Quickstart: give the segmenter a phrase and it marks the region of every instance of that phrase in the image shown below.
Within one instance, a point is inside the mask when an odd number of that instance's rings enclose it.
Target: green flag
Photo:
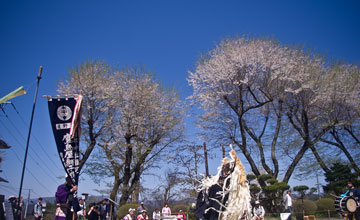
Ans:
[[[22,85],[21,87],[20,87],[17,89],[11,92],[5,96],[0,99],[0,104],[4,103],[6,101],[18,96],[26,94],[26,92],[24,88],[23,87]]]

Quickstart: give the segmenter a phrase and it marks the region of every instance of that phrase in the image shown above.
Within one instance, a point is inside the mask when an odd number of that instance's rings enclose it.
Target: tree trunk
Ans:
[[[134,192],[132,193],[131,202],[135,204],[139,202],[140,186],[140,179],[139,181],[136,185]]]
[[[308,141],[305,141],[299,152],[297,154],[292,162],[288,168],[284,176],[283,181],[283,182],[288,183],[293,172],[296,166],[303,156],[306,151],[309,147],[309,145]]]
[[[225,158],[226,156],[225,148],[223,144],[221,144],[222,150],[222,158]]]
[[[85,164],[86,160],[90,157],[90,155],[94,148],[97,142],[96,141],[96,135],[94,133],[93,129],[94,123],[91,118],[89,121],[88,119],[89,131],[88,130],[89,139],[90,143],[86,149],[85,153],[82,156],[82,157],[79,162],[79,169],[78,167],[79,172],[79,174],[81,170]],[[92,119],[92,116],[91,117]]]
[[[136,164],[132,170],[130,170],[130,165],[131,161],[130,159],[129,164],[126,163],[127,159],[127,157],[132,158],[132,152],[132,148],[130,144],[128,146],[128,150],[131,151],[126,153],[125,166],[125,170],[123,178],[124,179],[122,189],[122,194],[120,200],[120,206],[126,204],[130,196],[135,190],[137,184],[140,184],[140,178],[142,170],[141,171],[142,167],[146,161],[145,161],[147,157],[150,153],[155,145],[158,144],[158,140],[156,140],[149,146],[145,152],[141,155]],[[133,178],[131,179],[132,174],[134,174]]]
[[[115,173],[114,178],[114,182],[112,190],[110,194],[110,199],[114,200],[115,202],[116,200],[117,193],[120,185],[120,183],[119,172],[117,171],[113,172]]]
[[[233,138],[233,142],[237,145],[238,145],[243,154],[249,163],[252,171],[257,177],[260,176],[260,173],[254,161],[246,147],[247,142],[246,137],[246,132],[245,132],[243,120],[240,117],[239,119],[240,131],[242,142],[241,144]],[[260,180],[258,180],[259,183],[261,187],[267,186],[266,185],[266,183],[264,181]]]
[[[293,115],[289,113],[288,114],[288,118],[291,124],[294,128],[294,129],[298,131],[300,136],[302,137],[304,141],[303,145],[297,154],[288,168],[284,176],[283,181],[283,182],[288,183],[292,174],[293,173],[296,166],[310,146],[311,142],[310,139],[308,123],[308,119],[306,111],[303,110],[301,113],[301,122],[298,118],[298,123],[300,123],[300,127],[296,125],[294,121],[293,120]],[[296,116],[295,114],[295,118],[297,118]]]
[[[121,194],[120,202],[120,206],[126,204],[127,201],[130,195],[129,190],[129,183],[131,176],[130,167],[132,159],[132,153],[131,136],[130,138],[129,135],[125,137],[127,145],[125,156],[124,172],[123,176],[123,180]]]
[[[356,137],[356,136],[352,130],[352,129],[345,126],[344,125],[344,130],[346,130],[351,136],[355,141],[357,144],[360,144],[360,141],[358,137]]]
[[[330,172],[330,169],[329,169],[321,158],[314,146],[313,144],[309,144],[311,145],[309,146],[313,153],[316,159],[320,166],[324,171],[326,173]]]
[[[206,175],[207,177],[211,175],[209,175],[208,160],[207,153],[206,143],[204,141],[203,145],[204,149],[204,155],[205,163],[205,167]]]
[[[337,143],[323,139],[320,140],[323,142],[337,147],[341,150],[342,150],[345,155],[349,161],[351,166],[358,175],[360,176],[360,170],[350,153],[346,148],[342,141],[341,141],[339,137],[332,132],[330,132],[336,141]]]
[[[280,131],[281,126],[282,122],[283,109],[282,104],[283,106],[283,102],[280,100],[279,102],[277,118],[277,122],[275,131],[274,136],[272,141],[271,150],[271,156],[274,166],[274,178],[277,178],[279,173],[279,166],[278,161],[275,154],[276,150],[276,145]]]

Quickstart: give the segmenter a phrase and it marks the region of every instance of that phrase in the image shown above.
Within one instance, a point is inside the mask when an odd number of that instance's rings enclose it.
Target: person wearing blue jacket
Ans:
[[[351,197],[356,201],[357,205],[357,207],[355,213],[350,213],[348,215],[348,219],[352,220],[355,214],[355,220],[360,220],[360,206],[359,208],[360,202],[360,189],[356,187],[352,181],[348,181],[347,184],[348,190],[345,194],[346,196],[350,196]]]

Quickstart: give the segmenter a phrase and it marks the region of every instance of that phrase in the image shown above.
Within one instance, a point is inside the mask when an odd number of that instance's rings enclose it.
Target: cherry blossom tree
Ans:
[[[349,162],[354,171],[360,175],[359,165],[354,158],[359,157],[358,151],[359,153],[360,141],[359,142],[360,132],[359,121],[360,115],[359,101],[360,81],[360,70],[358,66],[342,63],[334,63],[331,67],[324,81],[326,83],[324,86],[325,90],[322,94],[326,95],[327,101],[331,105],[331,110],[328,115],[332,118],[338,120],[337,126],[333,126],[326,136],[325,136],[319,140],[338,149],[342,152],[343,158]]]
[[[86,144],[81,156],[80,169],[86,164],[86,172],[99,182],[103,177],[113,177],[112,189],[109,198],[115,199],[120,188],[121,196],[120,203],[124,205],[130,196],[139,185],[142,173],[154,165],[155,159],[159,157],[163,151],[182,139],[183,135],[183,126],[184,108],[175,90],[163,87],[159,82],[155,80],[152,73],[143,67],[130,67],[119,70],[101,61],[90,61],[78,65],[70,70],[68,78],[59,83],[58,91],[63,94],[81,94],[84,98],[82,118],[81,122],[82,132],[82,137]],[[97,145],[98,149],[91,158],[90,155]]]
[[[260,156],[262,167],[276,178],[279,171],[276,154],[276,144],[282,121],[283,115],[282,111],[284,93],[287,85],[291,79],[289,77],[297,63],[292,56],[293,50],[272,40],[264,39],[251,39],[243,37],[241,38],[227,39],[221,42],[217,47],[201,58],[194,71],[189,73],[188,80],[194,91],[191,97],[205,112],[200,118],[202,128],[209,131],[208,138],[213,138],[222,141],[232,141],[239,147],[249,163],[252,171],[257,176],[261,175],[260,170],[253,157],[255,148],[253,146],[254,142]],[[267,163],[262,137],[270,135],[267,127],[274,124],[278,127],[272,135],[271,157],[275,171]],[[260,180],[260,185],[265,186],[265,182]],[[215,133],[217,137],[211,136]]]
[[[322,64],[316,68],[314,66],[306,71],[310,73],[306,81],[298,82],[291,91],[297,91],[289,93],[287,101],[288,112],[287,113],[290,123],[297,132],[303,141],[303,147],[311,149],[312,155],[317,160],[310,162],[313,159],[307,155],[306,162],[301,168],[303,174],[315,171],[313,167],[319,165],[325,173],[330,171],[328,166],[337,161],[344,161],[345,157],[355,172],[359,172],[358,165],[352,156],[356,156],[356,149],[360,146],[356,141],[359,130],[356,123],[359,118],[358,110],[359,102],[359,70],[357,66],[337,62],[330,65]],[[324,59],[313,56],[310,60],[318,62]],[[308,65],[303,63],[301,69]]]
[[[316,150],[315,145],[320,139],[324,135],[337,123],[337,119],[330,119],[327,114],[330,109],[327,100],[323,93],[324,88],[323,77],[326,76],[328,70],[325,66],[324,59],[316,54],[310,53],[305,53],[301,50],[295,50],[294,57],[298,64],[294,66],[291,80],[286,91],[287,92],[285,101],[287,108],[287,116],[290,123],[303,141],[302,147],[293,160],[289,168],[284,175],[284,182],[288,181],[296,166],[307,150],[310,149],[322,168],[326,171],[327,167]]]
[[[284,156],[282,163],[289,165],[284,171],[282,181],[288,182],[297,165],[309,149],[325,172],[328,168],[317,151],[316,145],[331,129],[339,125],[342,120],[335,110],[343,108],[338,103],[349,103],[345,106],[358,109],[358,104],[353,101],[359,99],[359,90],[353,82],[349,87],[346,82],[352,78],[342,71],[337,71],[339,79],[334,86],[331,79],[335,77],[334,69],[326,65],[325,58],[311,51],[306,53],[304,49],[280,45],[275,40],[240,37],[241,38],[226,39],[200,58],[194,71],[189,72],[188,82],[193,87],[193,93],[190,98],[204,111],[199,120],[199,124],[203,131],[203,135],[214,142],[222,143],[231,141],[239,147],[249,164],[253,173],[258,177],[263,170],[277,179],[279,174],[279,159],[284,155],[279,155],[281,144],[278,143],[290,138],[300,140],[299,144],[294,145],[291,152],[291,160],[287,160]],[[258,179],[260,186],[264,187],[266,183]],[[336,90],[337,86],[342,89]],[[283,135],[287,132],[288,136]]]
[[[125,204],[133,192],[139,185],[141,176],[144,171],[155,164],[156,160],[164,150],[182,139],[183,135],[183,123],[184,109],[178,96],[174,89],[167,89],[161,86],[159,82],[155,81],[151,73],[142,67],[131,67],[122,69],[114,74],[114,79],[108,86],[107,94],[113,98],[108,103],[110,107],[109,111],[112,112],[110,133],[104,137],[99,145],[104,153],[100,163],[103,163],[103,168],[109,170],[108,176],[114,178],[113,187],[109,198],[114,199],[118,193],[119,189],[121,194],[120,204]],[[97,161],[97,157],[90,163],[92,167],[99,165]]]

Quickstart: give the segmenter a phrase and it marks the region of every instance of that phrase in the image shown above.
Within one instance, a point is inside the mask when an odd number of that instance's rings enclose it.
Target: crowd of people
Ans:
[[[91,220],[105,220],[109,217],[110,209],[109,205],[106,200],[102,200],[101,203],[91,203],[87,212],[85,212],[85,205],[81,198],[79,201],[73,198],[73,193],[77,190],[77,186],[73,186],[70,178],[66,178],[66,182],[58,187],[56,194],[56,201],[58,205],[56,212],[55,220],[71,220],[75,218],[73,216],[76,212],[77,219],[82,220],[86,219]],[[136,209],[130,208],[125,216],[122,217],[122,220],[149,220],[149,214],[143,202]],[[201,219],[218,219],[216,218],[203,218],[204,214],[201,213],[206,213],[209,205],[205,200],[210,198],[211,194],[204,196],[204,198],[198,196],[197,207],[194,214],[200,213],[198,217]],[[166,202],[161,211],[157,207],[153,212],[151,216],[153,220],[160,220],[167,216],[174,215]],[[256,201],[251,212],[252,220],[264,220],[265,213],[265,209],[260,203],[260,201]],[[283,200],[285,211],[288,215],[286,219],[291,220],[293,201],[290,190],[288,190]],[[359,201],[360,195],[360,190],[354,186],[353,182],[349,181],[348,184],[348,191],[343,196],[350,196]],[[41,198],[39,198],[37,205],[34,206],[35,220],[41,220],[42,216],[41,205]],[[234,172],[234,167],[229,166],[227,170],[225,165],[220,176],[225,178]],[[186,220],[187,218],[186,214],[181,210],[176,214],[178,220]],[[360,209],[357,207],[356,212],[349,214],[350,217],[354,216],[356,220],[360,220]],[[213,185],[221,185],[221,178]],[[239,161],[235,165],[241,165]],[[208,204],[206,207],[203,203]],[[205,202],[200,203],[200,200]],[[209,192],[211,192],[211,186]],[[200,212],[198,212],[200,208]]]
[[[15,220],[20,220],[21,218],[22,209],[24,205],[23,198],[21,195],[20,200],[19,200],[14,196],[10,196],[9,198],[9,202],[10,202],[13,214]]]
[[[103,200],[99,203],[90,203],[87,212],[85,206],[83,199],[74,199],[74,193],[78,188],[72,184],[71,178],[67,177],[65,183],[58,186],[55,196],[57,205],[55,216],[55,220],[71,220],[75,219],[82,220],[86,219],[89,220],[106,220],[110,213],[110,207],[106,199]],[[148,220],[149,218],[148,214],[143,202],[142,201],[140,205],[136,210],[132,208],[128,209],[128,214],[121,219],[128,220]],[[163,217],[170,216],[172,213],[170,208],[166,202],[162,209],[161,214],[157,207],[153,213],[152,219],[159,220]],[[180,209],[178,214],[177,212],[177,220],[186,220],[187,218],[186,214]],[[35,220],[41,220],[42,214],[39,208],[38,215],[35,215]],[[41,198],[39,198],[39,207],[41,207]]]
[[[72,220],[76,219],[81,220],[107,220],[110,216],[111,208],[106,198],[97,203],[90,203],[87,210],[85,206],[85,202],[81,199],[76,199],[72,196],[77,189],[77,186],[73,186],[70,178],[66,178],[66,182],[58,187],[56,194],[55,193],[57,206],[55,216],[55,220]],[[187,220],[187,215],[181,210],[177,210],[178,212],[172,213],[171,209],[166,202],[160,212],[159,208],[157,208],[153,211],[152,216],[149,217],[148,211],[143,202],[136,208],[138,209],[130,208],[127,214],[120,219],[125,220],[150,220],[148,219],[159,220],[167,216],[176,216],[177,220]],[[14,220],[21,220],[21,211],[24,204],[21,196],[19,200],[14,197],[10,197],[9,200],[12,206],[14,218]],[[288,190],[283,199],[283,204],[287,215],[286,219],[290,220],[292,216],[293,199],[290,190]],[[255,201],[252,211],[252,220],[264,220],[265,214],[265,210],[260,201]],[[360,189],[355,187],[353,182],[349,181],[347,184],[348,190],[341,197],[349,196],[359,202],[360,194]],[[39,198],[34,206],[33,211],[34,220],[42,220],[43,216],[43,211],[42,198]],[[360,220],[360,209],[358,205],[355,212],[349,214],[349,219]]]
[[[149,220],[149,215],[148,217],[147,211],[145,207],[143,202],[142,201],[140,205],[137,209],[137,214],[135,213],[135,209],[131,208],[128,210],[128,214],[124,216],[122,220]],[[161,212],[160,212],[159,208],[155,208],[155,209],[152,214],[152,219],[155,220],[159,220],[165,217],[173,215],[170,208],[166,202],[163,208]],[[177,214],[177,219],[180,220],[186,220],[187,218],[186,214],[181,210],[179,210],[179,212]]]

